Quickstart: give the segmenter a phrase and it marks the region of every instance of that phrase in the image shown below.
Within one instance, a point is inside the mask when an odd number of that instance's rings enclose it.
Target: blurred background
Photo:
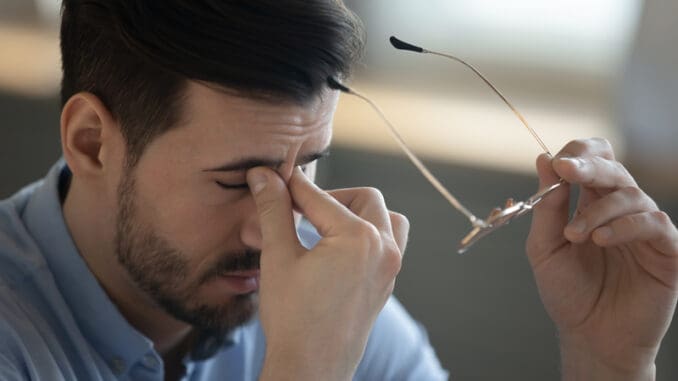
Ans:
[[[483,216],[508,197],[525,198],[536,191],[534,160],[541,149],[502,101],[466,68],[442,58],[393,50],[387,40],[391,34],[424,47],[456,55],[476,65],[519,109],[555,154],[570,139],[597,136],[609,139],[641,185],[675,219],[678,214],[678,154],[675,121],[678,117],[678,50],[672,40],[678,33],[678,3],[671,0],[516,0],[503,2],[488,0],[431,0],[424,2],[397,0],[346,1],[348,6],[360,15],[367,29],[367,56],[350,85],[377,101],[406,140],[450,190],[476,214]],[[425,325],[443,364],[457,380],[547,380],[559,378],[556,332],[542,308],[523,249],[530,219],[525,217],[477,244],[468,254],[459,257],[454,250],[469,228],[468,221],[445,202],[402,155],[375,114],[363,102],[343,96],[336,119],[333,155],[322,163],[318,181],[325,187],[375,186],[381,189],[391,209],[408,214],[412,225],[408,250],[395,293],[414,317]],[[60,154],[58,93],[60,76],[58,41],[59,2],[55,0],[0,0],[0,198],[5,198],[25,184],[43,176]],[[657,361],[659,380],[678,380],[678,335],[672,327]]]

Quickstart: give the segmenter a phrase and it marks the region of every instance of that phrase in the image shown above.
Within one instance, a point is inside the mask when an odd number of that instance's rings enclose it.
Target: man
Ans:
[[[423,333],[390,296],[407,241],[408,223],[404,216],[388,211],[378,190],[365,188],[324,191],[313,185],[314,161],[327,153],[338,94],[327,87],[327,77],[347,78],[362,44],[358,24],[351,14],[336,0],[190,1],[65,0],[61,34],[64,76],[61,133],[64,161],[57,163],[45,178],[0,204],[0,380],[430,380],[447,379]],[[537,163],[542,185],[562,179],[583,186],[577,217],[568,225],[568,188],[549,196],[536,212],[527,248],[544,303],[559,329],[565,379],[648,380],[654,377],[654,359],[675,307],[678,284],[678,231],[614,159],[609,145],[597,139],[569,143],[555,159],[541,157]],[[297,227],[302,215],[317,229],[319,237]]]

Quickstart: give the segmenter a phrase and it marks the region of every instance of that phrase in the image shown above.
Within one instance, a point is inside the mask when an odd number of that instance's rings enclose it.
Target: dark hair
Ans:
[[[61,97],[63,106],[76,92],[87,91],[99,97],[119,123],[127,143],[128,161],[134,165],[151,140],[176,125],[181,117],[182,98],[187,80],[202,81],[234,94],[258,99],[302,104],[317,96],[326,85],[328,76],[347,77],[362,53],[364,44],[363,29],[358,19],[338,0],[87,0],[64,0],[62,7],[61,44],[63,75]]]

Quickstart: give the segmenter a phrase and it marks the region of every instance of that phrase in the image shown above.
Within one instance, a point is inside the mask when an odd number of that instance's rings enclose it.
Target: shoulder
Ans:
[[[0,279],[10,286],[19,285],[27,275],[46,265],[44,258],[24,222],[23,214],[32,193],[39,183],[35,183],[23,189],[10,198],[0,201]]]
[[[355,380],[371,380],[375,379],[388,380],[447,380],[448,374],[442,367],[429,341],[425,328],[411,317],[404,308],[395,298],[391,296],[375,322],[362,360],[356,373]]]
[[[44,380],[51,379],[60,380],[59,375],[65,375],[63,362],[59,365],[60,361],[64,359],[64,349],[61,342],[64,332],[63,327],[58,325],[59,317],[50,298],[59,293],[41,251],[25,225],[22,216],[31,188],[26,188],[11,198],[0,201],[0,380]]]
[[[32,305],[24,300],[21,293],[0,279],[0,374],[2,380],[16,380],[43,379],[48,374],[56,375],[61,374],[55,360],[53,343],[57,342],[56,333],[50,329],[41,315],[33,309]]]

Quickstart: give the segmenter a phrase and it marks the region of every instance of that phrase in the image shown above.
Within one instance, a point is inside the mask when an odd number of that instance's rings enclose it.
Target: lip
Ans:
[[[260,270],[250,270],[248,271],[239,271],[224,273],[215,278],[215,282],[219,284],[219,288],[223,290],[227,290],[234,294],[247,294],[255,292],[259,289],[259,278]]]
[[[257,277],[257,279],[260,275],[260,270],[257,269],[255,270],[240,271],[226,272],[225,272],[219,275],[222,277],[239,277],[248,278]]]

